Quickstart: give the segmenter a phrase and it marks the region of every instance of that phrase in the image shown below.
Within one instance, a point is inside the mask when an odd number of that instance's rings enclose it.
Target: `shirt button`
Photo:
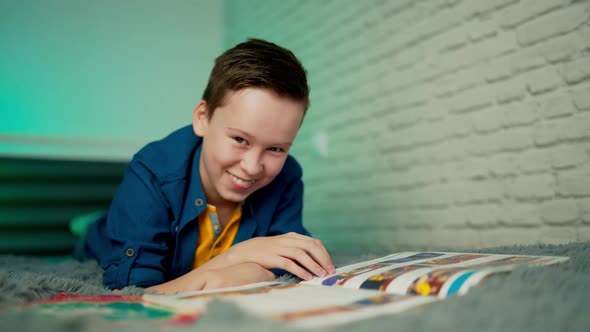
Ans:
[[[214,223],[213,228],[215,231],[219,230],[220,227],[219,224],[215,224]]]
[[[203,201],[201,198],[197,198],[195,201],[195,205],[199,207],[202,206],[204,202]]]
[[[126,256],[130,257],[134,256],[135,252],[134,249],[130,248],[127,248],[125,252]]]
[[[175,226],[175,232],[178,232],[178,226]]]

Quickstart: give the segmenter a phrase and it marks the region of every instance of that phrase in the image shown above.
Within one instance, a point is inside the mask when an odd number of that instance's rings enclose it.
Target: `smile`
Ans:
[[[239,187],[245,189],[246,189],[252,186],[258,180],[246,180],[236,176],[228,172],[229,173],[234,183],[235,184]]]

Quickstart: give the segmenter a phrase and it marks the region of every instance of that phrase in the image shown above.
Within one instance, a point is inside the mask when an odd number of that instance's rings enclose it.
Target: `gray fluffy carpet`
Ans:
[[[507,275],[496,276],[472,290],[465,296],[455,297],[406,313],[384,316],[337,327],[332,330],[341,331],[463,331],[590,331],[590,242],[561,245],[514,246],[475,250],[460,250],[471,252],[570,256],[570,261],[559,265],[539,268],[518,269]],[[111,294],[101,284],[102,271],[94,262],[82,263],[67,259],[60,262],[52,262],[30,257],[0,256],[0,330],[5,331],[105,331],[105,326],[92,317],[73,317],[59,320],[23,312],[16,313],[9,309],[21,303],[44,298],[64,292],[80,294]],[[183,330],[218,331],[299,331],[274,322],[249,316],[230,304],[215,301],[208,311],[195,325],[181,326],[133,325],[107,327],[111,331],[179,331]],[[381,256],[392,252],[377,252],[369,254],[349,255],[333,255],[335,263],[339,266]],[[141,294],[143,289],[130,287],[123,290],[123,294]]]

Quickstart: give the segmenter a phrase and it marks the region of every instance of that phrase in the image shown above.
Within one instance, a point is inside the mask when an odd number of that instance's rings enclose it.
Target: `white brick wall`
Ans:
[[[341,250],[399,246],[426,248],[465,247],[483,247],[510,244],[551,243],[590,241],[590,1],[556,0],[415,0],[249,1],[227,0],[226,5],[226,47],[252,37],[266,38],[290,48],[301,58],[308,71],[312,90],[312,106],[292,151],[303,165],[306,185],[305,222],[313,233],[324,240],[329,247]],[[328,139],[327,152],[317,146],[317,137],[324,135]]]

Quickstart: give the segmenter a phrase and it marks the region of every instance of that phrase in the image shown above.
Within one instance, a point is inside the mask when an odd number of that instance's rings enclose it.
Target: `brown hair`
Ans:
[[[248,41],[241,43],[226,51],[216,59],[214,67],[210,75],[208,83],[202,97],[207,103],[209,120],[217,107],[223,106],[227,93],[250,87],[268,89],[283,97],[287,97],[303,104],[305,112],[309,106],[309,89],[305,70],[300,62],[290,50],[281,47],[273,43],[258,39],[249,39]]]

